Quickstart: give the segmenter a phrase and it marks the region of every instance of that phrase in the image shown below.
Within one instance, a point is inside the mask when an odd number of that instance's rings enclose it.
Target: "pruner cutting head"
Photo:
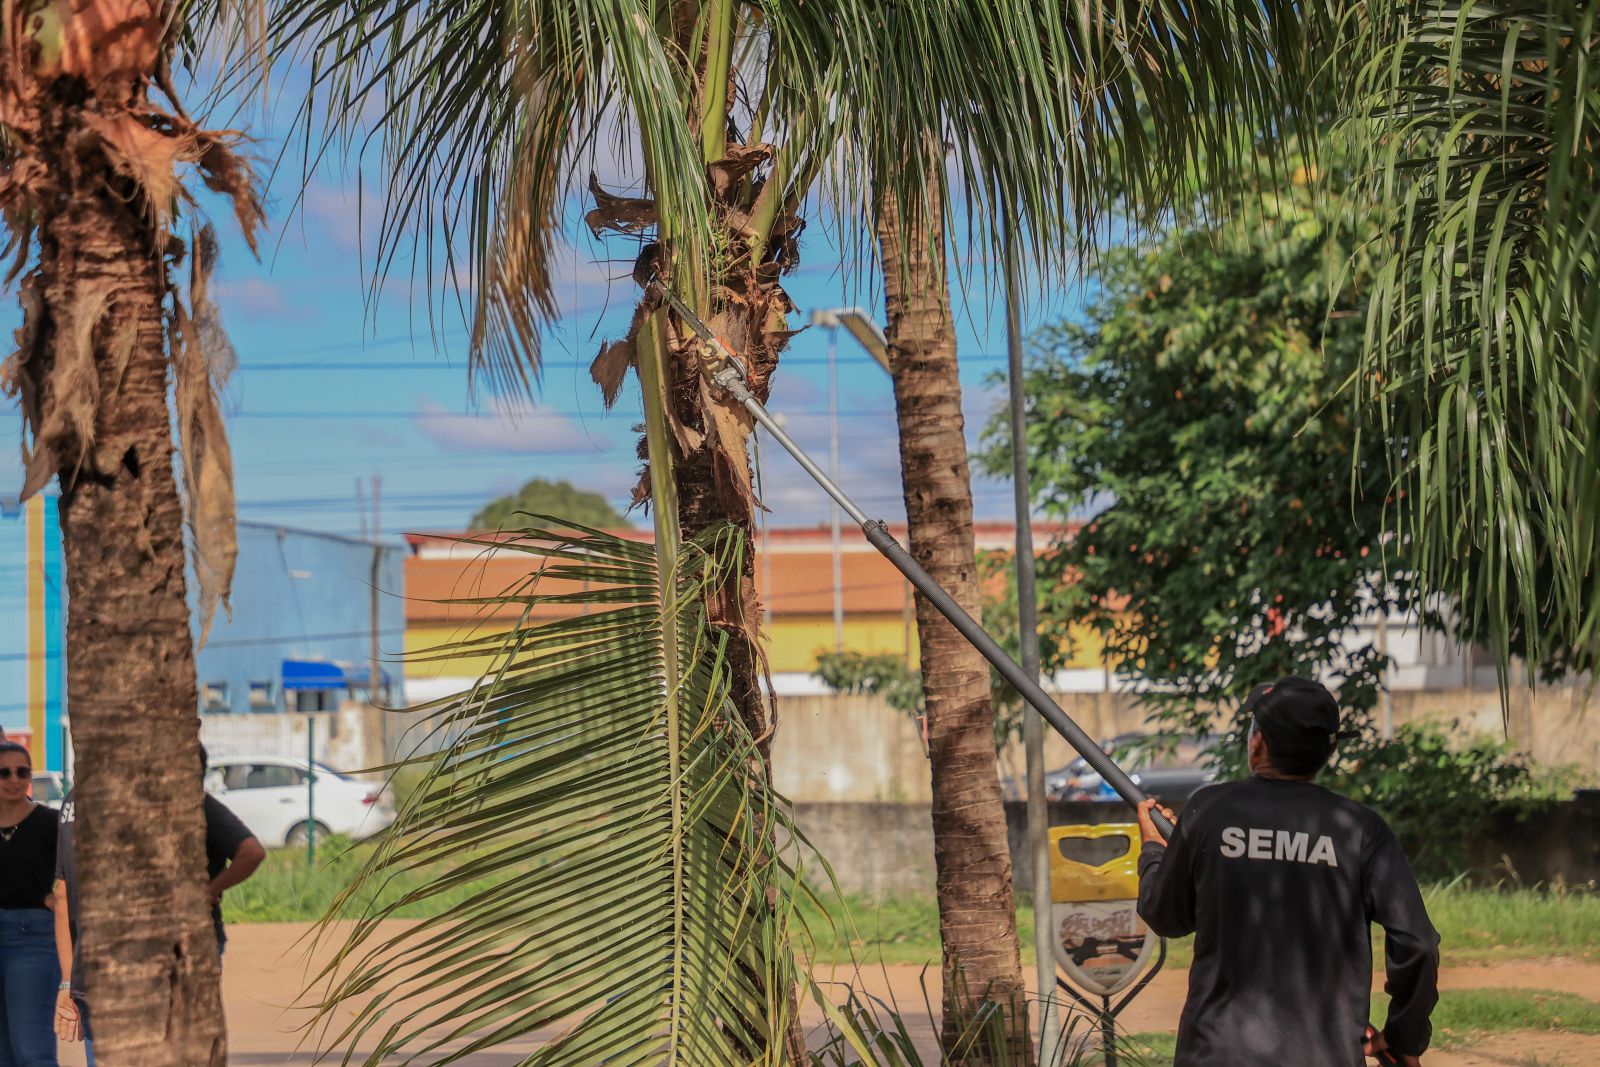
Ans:
[[[713,336],[710,340],[700,338],[698,353],[702,372],[715,381],[725,368],[730,369],[742,383],[748,380],[747,369],[742,361],[724,341]]]
[[[706,323],[657,276],[650,282],[661,294],[666,303],[696,337],[701,370],[710,380],[726,387],[724,369],[729,368],[740,383],[748,382],[747,368],[728,344],[715,334]]]

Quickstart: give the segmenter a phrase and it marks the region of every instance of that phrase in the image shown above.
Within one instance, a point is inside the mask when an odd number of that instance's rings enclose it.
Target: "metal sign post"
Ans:
[[[307,865],[308,873],[315,867],[316,827],[314,803],[316,774],[315,769],[315,718],[313,714],[307,716],[307,803]]]
[[[1105,1067],[1117,1067],[1115,1018],[1150,982],[1166,960],[1166,940],[1155,935],[1137,916],[1139,832],[1135,824],[1059,826],[1050,830],[1050,939],[1053,955],[1068,978],[1056,977],[1057,985],[1098,1018]],[[1113,997],[1124,990],[1129,992],[1113,1004]]]

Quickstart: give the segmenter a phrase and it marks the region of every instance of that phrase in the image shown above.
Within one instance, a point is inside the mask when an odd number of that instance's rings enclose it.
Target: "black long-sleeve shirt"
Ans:
[[[1421,1056],[1431,1040],[1430,1014],[1437,1000],[1438,939],[1402,849],[1381,816],[1312,782],[1252,779],[1204,788],[1190,799],[1167,846],[1147,844],[1141,853],[1138,913],[1153,930],[1169,937],[1196,934],[1187,1000],[1180,1020],[1175,1067],[1361,1067],[1361,1037],[1367,1020],[1372,973],[1370,922],[1386,931],[1387,992],[1392,1002],[1383,1034],[1393,1052]]]

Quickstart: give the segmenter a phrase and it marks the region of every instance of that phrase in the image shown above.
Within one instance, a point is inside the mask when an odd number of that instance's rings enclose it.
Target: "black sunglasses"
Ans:
[[[15,776],[20,780],[30,780],[33,775],[32,769],[28,767],[15,768]],[[0,781],[9,780],[13,775],[13,768],[8,768],[0,767]]]

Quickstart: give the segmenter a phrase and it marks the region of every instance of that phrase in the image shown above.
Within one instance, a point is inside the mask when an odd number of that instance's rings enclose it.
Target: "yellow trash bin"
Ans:
[[[1053,827],[1049,830],[1052,900],[1067,902],[1137,899],[1138,889],[1137,860],[1140,849],[1140,838],[1137,824],[1073,825]]]
[[[1054,826],[1050,831],[1052,945],[1057,961],[1074,983],[1088,993],[1108,997],[1133,983],[1145,969],[1157,940],[1135,913],[1138,890],[1137,861],[1141,845],[1137,824],[1117,824]]]

